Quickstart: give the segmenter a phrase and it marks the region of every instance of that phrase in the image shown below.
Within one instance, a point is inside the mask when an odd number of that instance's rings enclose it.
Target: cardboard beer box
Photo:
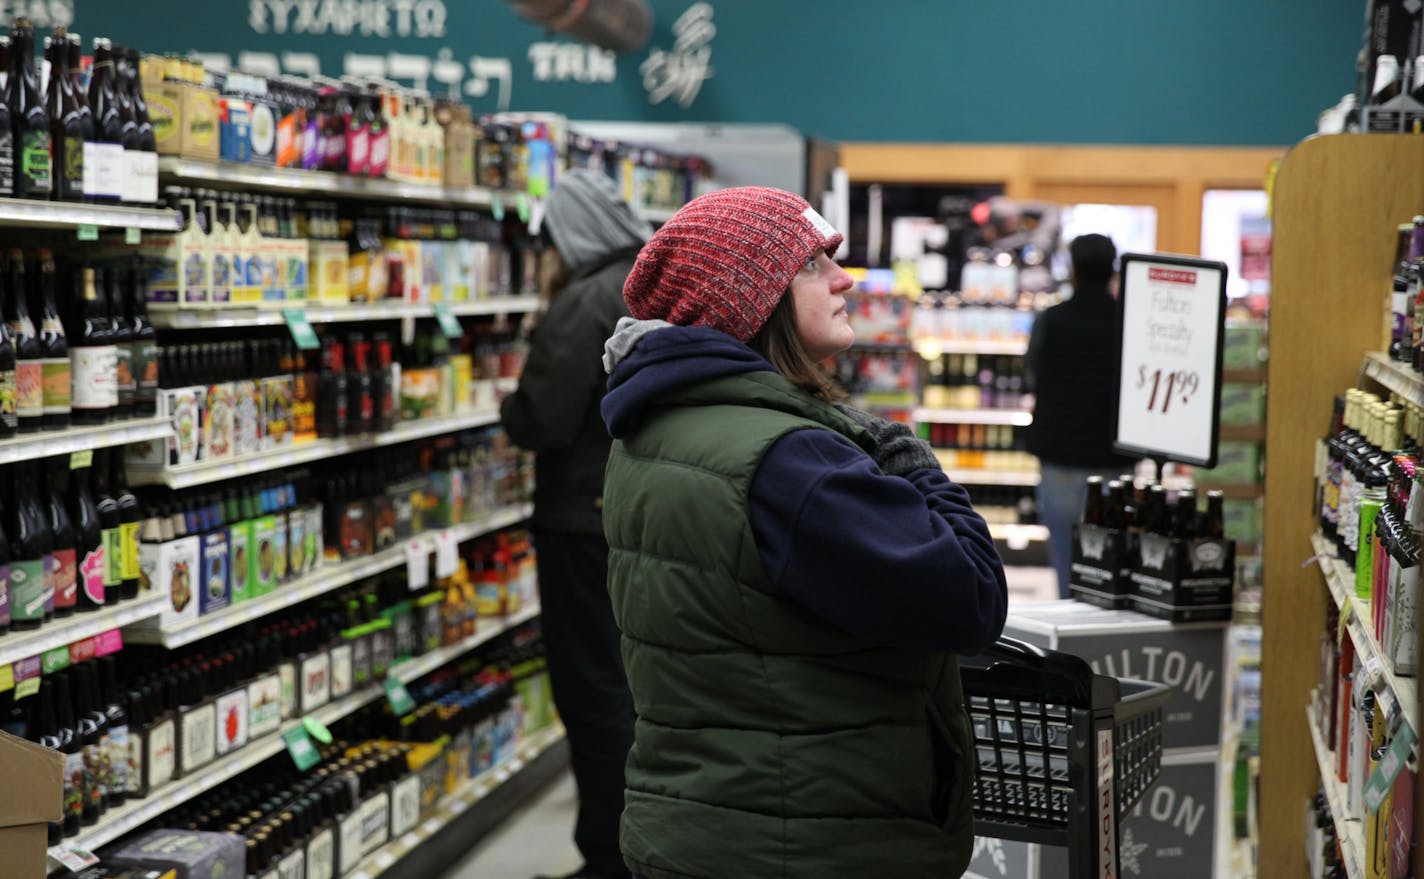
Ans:
[[[1178,539],[1144,532],[1140,537],[1138,550],[1131,572],[1131,602],[1136,611],[1179,622],[1231,619],[1235,571],[1235,541],[1214,538]]]
[[[1112,610],[1131,606],[1131,592],[1129,575],[1129,534],[1123,530],[1079,523],[1074,525],[1073,540],[1073,557],[1070,572],[1070,589],[1074,599]]]

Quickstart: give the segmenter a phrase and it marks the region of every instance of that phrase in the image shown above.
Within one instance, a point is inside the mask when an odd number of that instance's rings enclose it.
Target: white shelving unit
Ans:
[[[933,350],[943,354],[973,354],[1021,356],[1027,352],[1027,342],[1018,340],[1002,340],[980,339],[965,337],[955,337],[940,339],[927,337],[914,340],[914,348],[922,351]]]
[[[176,489],[215,482],[292,466],[326,458],[403,443],[409,441],[494,424],[499,421],[499,411],[492,409],[463,414],[402,422],[390,431],[360,436],[316,440],[275,450],[261,452],[245,456],[167,468],[148,470],[130,467],[130,483],[137,485],[164,485]],[[516,380],[496,380],[496,389],[501,390],[510,388]]]
[[[414,544],[427,556],[435,551],[438,535],[447,532],[459,543],[525,521],[532,512],[532,505],[522,505],[515,508],[503,510],[475,521],[421,534],[368,557],[321,567],[306,577],[278,587],[271,593],[201,617],[194,623],[179,629],[164,630],[157,619],[152,624],[134,627],[125,632],[127,642],[141,644],[158,644],[168,648],[180,647],[399,566],[406,563],[407,546]]]
[[[64,228],[86,226],[148,230],[174,231],[181,228],[182,218],[178,211],[169,209],[156,209],[116,205],[60,202],[13,198],[0,198],[0,226],[19,226],[41,228]]]
[[[152,593],[95,611],[82,613],[76,611],[72,616],[56,620],[32,631],[13,631],[0,637],[0,667],[115,629],[118,629],[158,615],[161,611],[166,599],[164,595]]]
[[[1306,721],[1310,730],[1323,787],[1333,816],[1347,874],[1350,879],[1366,879],[1365,862],[1365,850],[1362,822],[1348,811],[1345,787],[1337,778],[1334,769],[1336,762],[1334,754],[1327,746],[1321,735],[1317,719],[1312,711],[1306,708]]]
[[[1386,353],[1379,352],[1370,352],[1365,355],[1362,370],[1364,374],[1415,405],[1424,406],[1424,377],[1403,364],[1391,360]]]
[[[1342,616],[1349,616],[1348,629],[1366,673],[1377,671],[1412,729],[1418,734],[1420,730],[1418,714],[1417,678],[1395,675],[1393,664],[1388,658],[1369,624],[1370,611],[1354,594],[1353,584],[1354,572],[1345,564],[1333,556],[1333,549],[1321,533],[1317,532],[1311,538],[1315,556],[1325,576],[1331,595]]]
[[[913,413],[915,422],[928,423],[975,424],[992,425],[1026,426],[1032,423],[1032,412],[1010,409],[965,409],[943,408],[916,408]]]
[[[256,326],[276,326],[285,324],[284,308],[299,309],[311,324],[358,321],[399,320],[414,318],[433,318],[436,314],[436,303],[411,303],[392,301],[372,303],[354,303],[347,305],[323,303],[273,303],[269,306],[197,307],[171,307],[150,305],[150,319],[159,329],[211,329]],[[442,303],[453,315],[464,316],[528,313],[539,309],[538,296],[495,296],[485,299]]]
[[[1040,483],[1040,473],[1036,471],[1014,471],[973,468],[945,468],[946,475],[953,481],[965,485],[1034,487]]]
[[[22,461],[68,454],[80,450],[110,447],[168,437],[172,432],[171,420],[166,417],[152,417],[88,426],[75,427],[59,431],[46,431],[24,434],[0,442],[0,465]]]
[[[522,744],[515,755],[472,778],[459,789],[444,798],[433,815],[422,822],[414,829],[393,840],[370,854],[358,864],[347,879],[376,879],[409,853],[445,828],[460,815],[484,799],[542,754],[565,738],[565,731],[561,724],[557,724],[533,734]]]
[[[249,742],[246,746],[187,776],[169,783],[143,799],[129,802],[107,813],[99,823],[50,850],[51,868],[58,866],[56,856],[61,848],[76,848],[91,851],[116,839],[183,803],[266,760],[284,749],[283,733],[302,725],[302,719],[292,719],[277,732]],[[527,607],[507,617],[480,619],[476,634],[460,643],[440,648],[395,666],[389,675],[409,683],[464,655],[502,633],[535,618],[539,611],[537,605]],[[349,694],[314,711],[310,715],[329,725],[385,695],[383,687],[377,684]]]
[[[525,193],[481,187],[451,187],[354,176],[334,173],[248,164],[196,160],[164,156],[159,159],[159,173],[167,182],[184,183],[220,184],[249,189],[317,196],[337,196],[407,202],[413,201],[457,207],[491,208],[497,200],[512,211],[521,197],[533,202]]]

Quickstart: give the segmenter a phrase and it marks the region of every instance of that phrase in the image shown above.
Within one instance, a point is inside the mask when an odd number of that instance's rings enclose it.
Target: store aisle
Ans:
[[[441,879],[530,879],[537,875],[562,875],[576,869],[581,860],[571,840],[577,805],[576,791],[571,773],[565,771],[548,785],[522,804],[495,828],[459,862],[444,873]]]

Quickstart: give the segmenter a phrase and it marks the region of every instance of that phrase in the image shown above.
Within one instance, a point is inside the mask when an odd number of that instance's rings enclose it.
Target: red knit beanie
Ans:
[[[793,277],[811,255],[823,251],[833,254],[844,238],[802,198],[788,191],[762,187],[739,187],[710,192],[689,202],[653,235],[640,252],[622,291],[631,314],[638,319],[661,319],[677,325],[707,326],[745,342],[760,330],[787,289]]]

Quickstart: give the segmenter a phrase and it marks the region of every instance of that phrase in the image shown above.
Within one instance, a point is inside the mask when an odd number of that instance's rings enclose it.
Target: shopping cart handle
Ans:
[[[1087,706],[1095,705],[1094,690],[1099,681],[1089,664],[1080,657],[1040,647],[1013,638],[1001,637],[981,654],[961,659],[961,668],[967,677],[996,681],[998,686],[1046,688],[1075,703]],[[1103,698],[1117,699],[1116,682],[1104,677],[1102,683],[1112,682],[1111,693],[1105,693]],[[1047,684],[1051,679],[1056,685]]]
[[[1045,663],[1048,659],[1048,655],[1044,649],[1020,640],[1001,635],[995,643],[980,655],[985,657],[1009,659],[1025,659],[1032,658]]]

